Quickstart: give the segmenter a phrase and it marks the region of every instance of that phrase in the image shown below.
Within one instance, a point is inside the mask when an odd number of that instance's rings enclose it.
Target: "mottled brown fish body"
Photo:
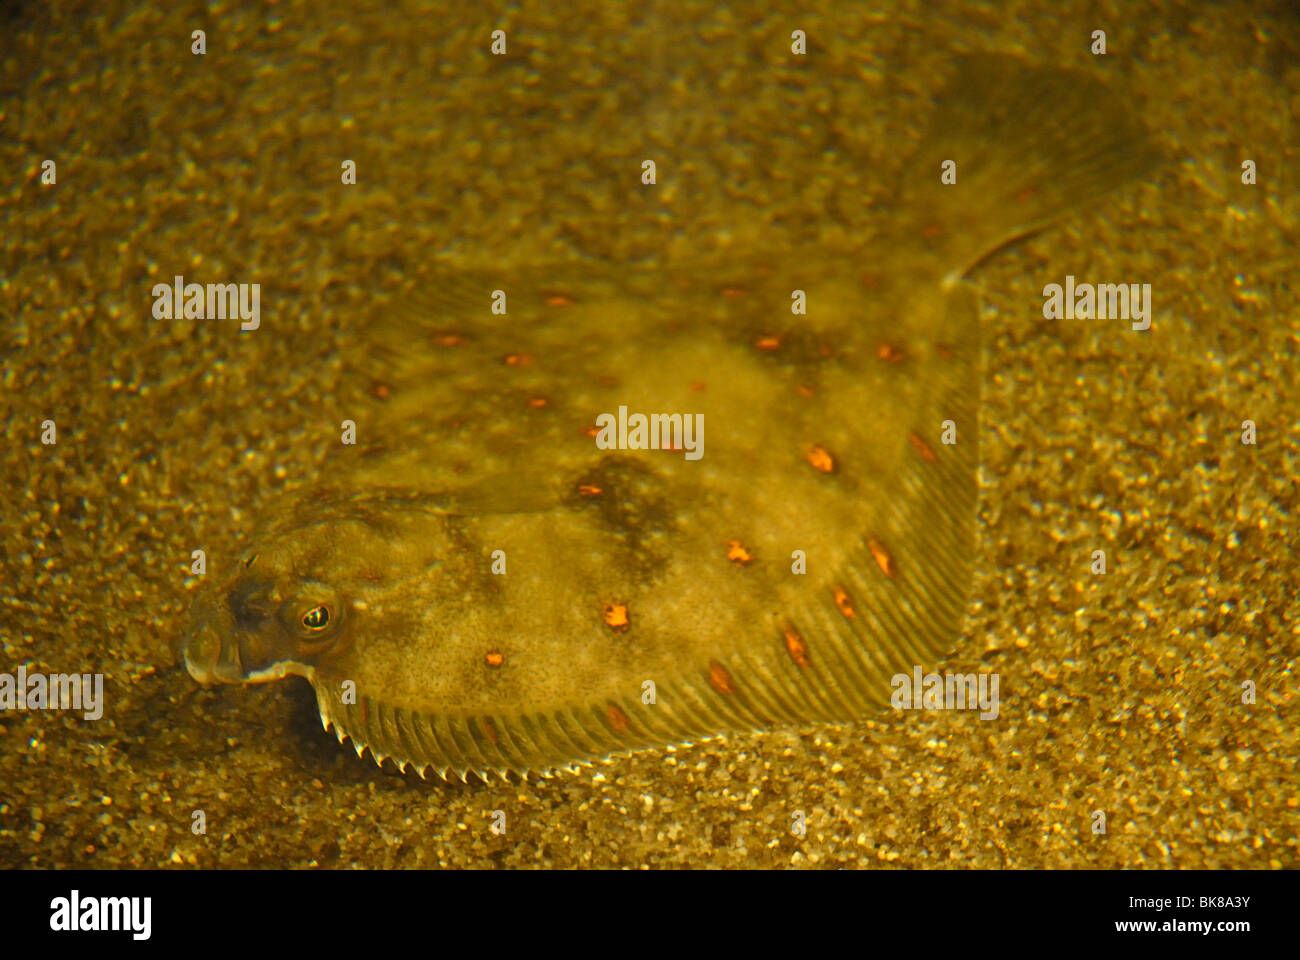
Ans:
[[[200,599],[184,654],[192,674],[203,681],[255,681],[295,672],[312,680],[324,722],[376,756],[445,776],[551,770],[618,751],[683,742],[734,729],[862,717],[889,701],[891,677],[942,656],[958,635],[972,571],[978,454],[979,345],[974,300],[955,278],[989,250],[1139,172],[1145,162],[1140,132],[1090,80],[990,58],[974,58],[939,102],[935,130],[918,155],[970,160],[963,186],[936,193],[939,167],[917,166],[918,185],[879,248],[842,262],[754,258],[687,269],[576,265],[544,271],[432,269],[357,337],[357,391],[337,412],[357,421],[365,442],[340,451],[330,488],[300,492],[268,516],[251,558],[229,580]],[[624,422],[637,412],[701,419],[704,437],[696,460],[684,449],[601,449],[601,414]],[[1033,102],[999,103],[994,126],[950,117],[983,109],[989,92]],[[790,312],[794,290],[807,294],[807,315]],[[508,298],[505,316],[489,311],[496,289]],[[1067,136],[1056,111],[1073,117]]]

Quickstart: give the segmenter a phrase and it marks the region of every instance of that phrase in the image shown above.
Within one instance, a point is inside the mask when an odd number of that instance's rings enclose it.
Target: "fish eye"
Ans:
[[[314,633],[324,630],[328,627],[331,617],[329,607],[323,604],[319,604],[307,610],[300,618],[300,622],[304,629]]]
[[[341,629],[346,625],[347,613],[342,599],[329,585],[314,581],[303,581],[281,605],[279,619],[291,639],[295,654],[302,657],[317,656],[339,641]]]

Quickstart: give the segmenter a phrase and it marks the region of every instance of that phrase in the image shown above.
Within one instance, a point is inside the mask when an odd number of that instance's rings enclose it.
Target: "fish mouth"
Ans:
[[[186,630],[173,640],[172,651],[178,664],[183,662],[191,677],[201,684],[241,683],[245,680],[233,618],[224,605],[206,597],[195,602]]]

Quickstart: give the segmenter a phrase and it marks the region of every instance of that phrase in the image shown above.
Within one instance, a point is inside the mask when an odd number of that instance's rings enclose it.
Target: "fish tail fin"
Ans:
[[[1146,130],[1126,102],[1097,80],[1081,72],[1029,65],[1006,55],[964,55],[951,82],[939,94],[926,136],[906,169],[907,182],[901,192],[909,208],[927,211],[920,229],[947,280],[955,280],[1002,245],[1044,227],[1071,210],[1085,206],[1129,180],[1142,176],[1157,166],[1158,156]]]

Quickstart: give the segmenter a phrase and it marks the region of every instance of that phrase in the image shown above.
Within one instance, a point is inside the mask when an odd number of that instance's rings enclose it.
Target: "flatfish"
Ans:
[[[861,718],[889,703],[892,676],[939,660],[958,640],[973,569],[979,442],[980,353],[977,302],[963,275],[983,257],[1149,169],[1152,155],[1142,128],[1119,98],[1085,75],[979,54],[961,59],[905,176],[888,223],[858,251],[719,256],[706,265],[575,263],[540,269],[436,264],[377,306],[346,349],[350,388],[330,413],[355,421],[357,444],[340,444],[326,483],[298,491],[270,509],[228,577],[202,588],[176,652],[199,682],[249,683],[298,674],[313,683],[323,724],[378,760],[442,776],[543,774],[616,753],[694,741],[726,731]],[[940,182],[944,162],[955,163],[956,183]]]

